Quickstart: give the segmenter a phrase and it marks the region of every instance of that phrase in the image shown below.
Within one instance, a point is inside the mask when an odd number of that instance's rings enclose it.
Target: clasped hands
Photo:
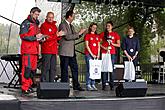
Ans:
[[[136,57],[136,56],[135,54],[132,58],[130,55],[127,55],[127,57],[129,61],[133,61]]]

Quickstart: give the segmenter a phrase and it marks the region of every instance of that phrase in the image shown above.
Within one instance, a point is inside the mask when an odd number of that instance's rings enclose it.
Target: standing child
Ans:
[[[129,27],[127,32],[127,36],[123,39],[122,44],[122,48],[126,57],[124,57],[124,61],[133,61],[135,67],[136,67],[138,59],[137,58],[138,54],[140,50],[140,46],[139,39],[136,35],[133,27]]]
[[[116,57],[116,48],[119,47],[120,47],[120,37],[117,32],[114,32],[113,29],[113,23],[112,21],[108,21],[106,24],[106,29],[104,33],[103,31],[100,35],[102,42],[101,47],[101,51],[102,55],[107,53],[108,51],[111,54],[112,68],[114,68],[114,65]],[[108,77],[108,72],[102,72],[102,90],[106,90],[106,85]],[[111,72],[110,75],[110,82],[109,82],[111,90],[113,90],[114,84],[114,72]],[[107,65],[103,65],[101,66],[105,66]]]
[[[122,48],[124,52],[125,56],[123,59],[125,61],[129,61],[133,62],[135,69],[138,61],[138,54],[140,50],[140,46],[139,39],[135,33],[135,32],[134,28],[130,26],[128,29],[127,34],[127,36],[123,39],[122,44]],[[135,77],[131,80],[134,81],[136,80],[136,77],[132,76]],[[125,81],[130,81],[128,80],[132,81],[129,79],[125,79]]]
[[[91,23],[88,30],[88,33],[86,34],[84,40],[85,38],[85,59],[87,68],[86,79],[86,88],[88,91],[97,90],[97,88],[95,86],[95,80],[89,78],[90,75],[89,70],[90,66],[89,68],[89,60],[94,59],[98,59],[100,56],[100,41],[99,34],[98,36],[96,32],[97,28],[97,24],[95,23]]]

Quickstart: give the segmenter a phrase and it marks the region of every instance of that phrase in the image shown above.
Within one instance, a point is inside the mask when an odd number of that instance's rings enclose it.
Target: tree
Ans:
[[[91,22],[95,22],[99,25],[98,26],[97,32],[99,33],[105,30],[105,23],[110,20],[112,20],[113,21],[115,26],[117,26],[125,22],[126,22],[126,20],[124,16],[125,12],[125,11],[124,7],[109,5],[104,5],[102,4],[98,5],[93,2],[82,2],[80,5],[76,5],[75,9],[76,13],[76,19],[74,23],[76,26],[76,27],[78,30],[83,27],[84,28],[88,28]],[[84,48],[84,44],[83,43],[77,46],[77,48],[81,51],[83,52]],[[121,29],[122,30],[125,28],[123,27],[119,27],[121,28],[116,28],[115,31],[117,31],[122,35]],[[83,60],[81,54],[77,56],[79,57],[79,59]],[[120,32],[118,31],[119,29],[120,31]],[[79,39],[78,43],[80,41]],[[81,40],[83,40],[82,38]]]
[[[77,14],[76,17],[77,18],[75,24],[76,25],[78,29],[82,27],[88,27],[91,22],[97,22],[98,24],[98,32],[100,32],[104,31],[104,28],[106,21],[111,20],[112,20],[117,28],[113,29],[118,32],[120,34],[121,38],[124,37],[127,26],[130,25],[134,27],[139,37],[141,46],[140,57],[140,62],[143,63],[150,63],[151,50],[152,50],[150,42],[152,38],[152,34],[151,31],[153,22],[153,18],[158,23],[159,31],[158,30],[159,35],[165,34],[163,30],[165,26],[164,24],[165,20],[164,18],[165,16],[164,12],[161,11],[161,8],[156,7],[152,7],[144,6],[143,8],[137,7],[131,7],[131,6],[126,8],[121,5],[115,5],[117,6],[112,5],[108,5],[102,4],[99,5],[94,3],[95,2],[83,2],[79,5],[76,5],[75,10]],[[82,50],[83,45],[79,45],[78,48],[82,48],[79,50]],[[152,17],[153,15],[154,17],[154,18]]]

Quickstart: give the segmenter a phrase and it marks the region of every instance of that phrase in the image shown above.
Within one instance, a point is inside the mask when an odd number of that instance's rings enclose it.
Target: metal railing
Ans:
[[[156,82],[156,81],[158,77],[156,76],[155,78],[154,75],[158,75],[157,70],[153,70],[153,65],[155,64],[144,64],[142,65],[141,66],[141,74],[143,79],[144,79],[149,83],[151,83]]]
[[[78,71],[79,75],[78,73],[79,81],[82,83],[86,82],[85,81],[86,67],[86,65],[84,64],[80,64],[78,65],[78,69],[79,73]],[[55,74],[60,76],[61,74],[60,66],[58,63],[57,68],[57,72],[56,73],[58,74]],[[69,77],[72,77],[70,67],[68,73],[69,71]]]
[[[148,83],[157,83],[158,77],[158,70],[157,69],[153,69],[153,65],[155,64],[144,64],[142,65],[141,66],[141,71],[140,75],[141,73],[141,78],[145,79]],[[79,77],[78,75],[80,83],[84,83],[85,82],[86,68],[86,64],[78,64],[78,68],[79,74],[78,73]],[[60,66],[58,63],[57,68],[57,72],[56,73],[58,74],[55,74],[61,76],[61,74]],[[69,76],[72,77],[70,67],[69,69]]]

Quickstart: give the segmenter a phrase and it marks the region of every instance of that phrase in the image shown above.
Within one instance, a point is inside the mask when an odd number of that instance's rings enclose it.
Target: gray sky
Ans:
[[[26,18],[29,13],[31,8],[34,6],[35,6],[35,0],[0,0],[0,15],[1,15],[10,19],[12,19],[12,15],[13,17],[14,22],[15,21],[19,23],[20,23]],[[9,24],[10,24],[10,22],[1,18],[0,19],[0,23]],[[15,12],[14,12],[14,8],[15,8]],[[13,12],[14,14],[14,16],[13,16]],[[15,6],[16,3],[16,8]]]
[[[35,6],[37,6],[42,9],[40,16],[40,20],[43,22],[42,20],[45,19],[46,13],[49,11],[53,11],[55,15],[55,19],[58,23],[56,24],[59,24],[61,20],[61,3],[53,2],[49,2],[46,0],[37,0],[36,4],[35,1],[36,0],[0,0],[0,15],[1,15],[10,19],[18,23],[20,23],[25,19],[26,19],[29,13],[31,8]],[[10,24],[11,22],[6,20],[2,18],[0,18],[0,23],[6,24]]]

